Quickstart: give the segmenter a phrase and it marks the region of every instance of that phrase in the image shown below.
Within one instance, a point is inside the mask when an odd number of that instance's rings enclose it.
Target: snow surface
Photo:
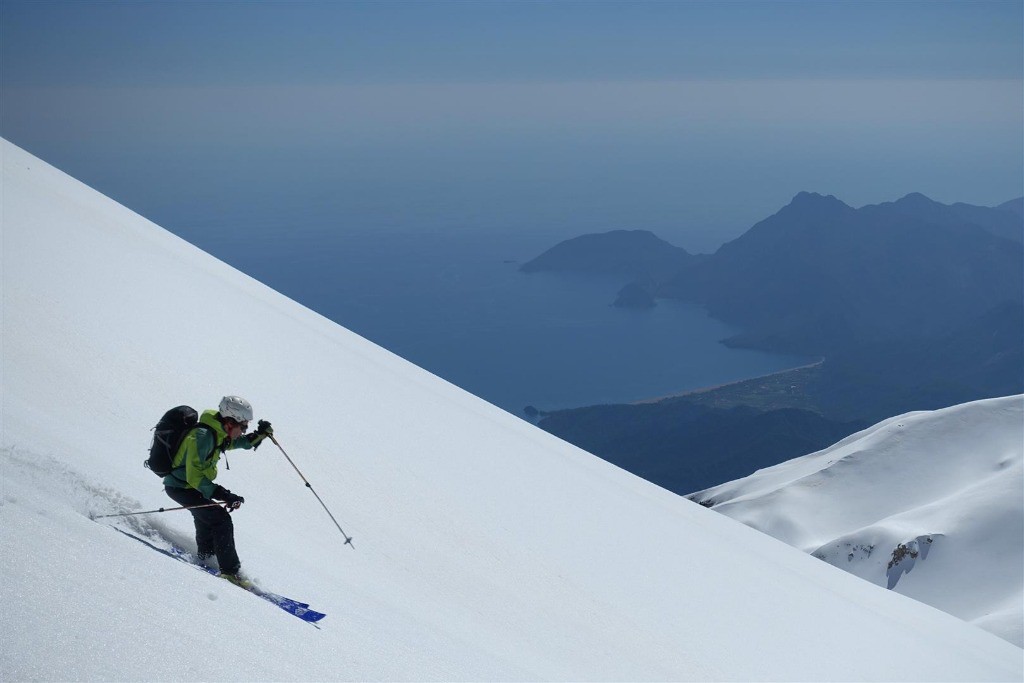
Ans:
[[[892,418],[818,452],[758,471],[753,475],[694,494],[691,498],[713,504],[713,509],[874,583],[892,589],[979,625],[1021,647],[1024,643],[1024,395],[973,402],[933,412],[916,412]]]
[[[2,146],[2,414],[0,520],[0,680],[1020,680],[1024,674],[1020,648],[930,606],[872,585],[745,526],[624,472],[425,372],[243,275],[5,141]],[[303,601],[328,614],[319,630],[236,588],[146,548],[89,515],[169,505],[158,480],[141,466],[154,422],[166,408],[182,403],[209,408],[226,392],[247,396],[261,418],[273,419],[277,437],[354,540],[352,550],[273,444],[232,456],[217,480],[248,500],[234,518],[242,568],[263,587]],[[192,531],[188,513],[165,513],[118,523],[187,543]]]

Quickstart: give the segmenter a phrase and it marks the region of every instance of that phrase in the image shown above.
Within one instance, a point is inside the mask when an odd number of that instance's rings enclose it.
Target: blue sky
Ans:
[[[1022,194],[1024,27],[1021,2],[289,2],[5,2],[2,6],[2,135],[170,228],[200,224],[219,229],[261,219],[267,227],[285,225],[302,207],[346,229],[475,230],[528,229],[567,233],[623,227],[651,229],[683,246],[705,251],[778,209],[801,189],[833,194],[853,205],[888,201],[917,190],[943,202],[999,203]]]

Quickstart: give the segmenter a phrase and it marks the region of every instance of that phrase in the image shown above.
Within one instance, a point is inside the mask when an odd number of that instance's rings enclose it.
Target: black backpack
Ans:
[[[161,478],[168,476],[173,469],[172,462],[182,442],[189,432],[197,428],[212,430],[208,425],[199,423],[197,411],[190,406],[184,405],[173,408],[166,412],[154,428],[154,435],[148,458],[143,465]]]

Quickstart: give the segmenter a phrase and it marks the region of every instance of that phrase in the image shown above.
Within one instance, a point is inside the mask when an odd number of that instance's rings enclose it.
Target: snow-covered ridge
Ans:
[[[912,413],[892,418],[850,437],[828,449],[758,471],[751,476],[694,494],[692,498],[849,572],[973,622],[1021,647],[1024,641],[1024,395],[974,402],[937,411]]]
[[[0,679],[22,680],[1019,680],[1024,674],[1019,648],[945,613],[862,581],[758,532],[651,485],[565,443],[405,362],[232,269],[7,142],[2,143],[2,436],[0,440]],[[88,516],[168,505],[157,478],[141,467],[152,426],[166,408],[185,402],[205,409],[227,392],[247,396],[261,418],[273,419],[277,436],[356,542],[351,550],[284,459],[269,445],[235,456],[218,480],[248,500],[234,518],[242,568],[262,586],[308,602],[328,615],[318,630],[230,585],[161,556]],[[192,521],[180,512],[118,522],[188,545]]]

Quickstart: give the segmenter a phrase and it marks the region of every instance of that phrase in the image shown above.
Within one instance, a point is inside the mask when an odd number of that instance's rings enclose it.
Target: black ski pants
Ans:
[[[237,574],[240,568],[240,563],[235,547],[232,517],[222,506],[195,508],[190,511],[195,523],[197,550],[200,560],[216,555],[221,572],[229,574]],[[195,506],[213,503],[195,489],[165,487],[165,491],[171,499],[183,506]]]

